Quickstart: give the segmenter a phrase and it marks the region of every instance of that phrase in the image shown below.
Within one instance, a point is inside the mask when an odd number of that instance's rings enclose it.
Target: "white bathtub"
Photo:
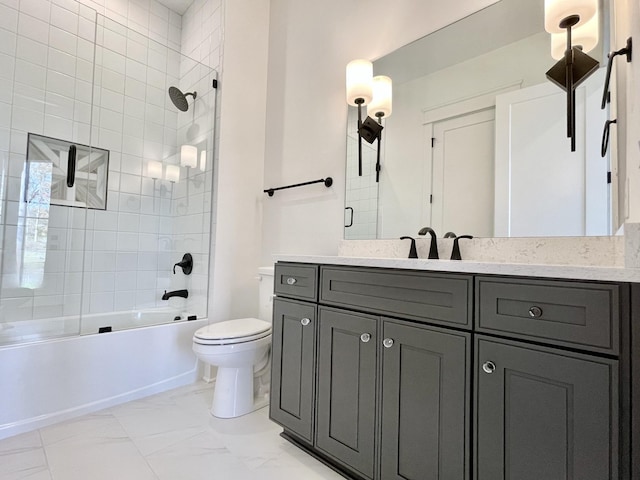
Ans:
[[[89,315],[82,318],[83,332],[95,332],[101,326],[112,326],[113,332],[102,334],[88,334],[0,347],[0,439],[55,423],[63,420],[190,383],[197,379],[197,360],[192,351],[192,337],[195,330],[207,324],[207,319],[189,321],[183,320],[161,325],[145,326],[158,321],[166,322],[166,317],[156,317],[155,313],[162,315],[170,312],[156,312]],[[64,326],[67,319],[54,319]]]

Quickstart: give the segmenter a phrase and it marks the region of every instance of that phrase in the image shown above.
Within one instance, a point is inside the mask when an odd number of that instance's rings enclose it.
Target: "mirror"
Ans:
[[[345,213],[345,239],[397,238],[403,235],[415,235],[421,227],[432,226],[440,238],[448,231],[480,237],[506,237],[609,235],[618,229],[615,156],[609,153],[603,158],[600,153],[602,130],[610,112],[600,109],[608,42],[608,0],[600,5],[600,41],[589,54],[603,66],[576,89],[577,149],[572,153],[566,133],[566,93],[547,79],[545,74],[556,62],[551,55],[551,38],[544,30],[544,2],[540,0],[503,0],[374,61],[374,75],[389,75],[393,81],[393,115],[383,120],[380,181],[374,179],[378,143],[363,142],[363,175],[358,177],[357,109],[349,106],[347,142]]]

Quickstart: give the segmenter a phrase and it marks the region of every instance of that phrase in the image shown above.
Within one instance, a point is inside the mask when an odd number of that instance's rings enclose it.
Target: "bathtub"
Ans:
[[[82,319],[82,335],[78,335],[78,321],[67,318],[48,319],[58,336],[69,335],[65,328],[73,330],[73,336],[43,340],[29,329],[35,326],[20,322],[5,325],[8,329],[23,328],[24,340],[32,342],[0,346],[0,439],[43,427],[57,422],[194,382],[197,378],[197,360],[192,351],[192,336],[197,329],[208,324],[208,319],[187,321],[185,316],[169,309],[157,309],[140,312],[123,312],[108,314],[85,315]],[[113,332],[98,334],[99,327],[112,327]]]

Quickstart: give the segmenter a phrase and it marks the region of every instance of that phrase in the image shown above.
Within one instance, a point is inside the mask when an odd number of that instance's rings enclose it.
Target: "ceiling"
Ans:
[[[169,8],[171,10],[181,15],[183,15],[185,12],[193,2],[195,0],[157,0],[162,4]]]

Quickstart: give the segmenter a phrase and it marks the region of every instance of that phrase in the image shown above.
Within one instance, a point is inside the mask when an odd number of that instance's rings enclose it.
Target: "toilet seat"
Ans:
[[[215,323],[202,328],[196,331],[193,338],[194,343],[205,345],[226,345],[244,343],[254,341],[265,337],[271,334],[271,324],[265,321],[253,318],[244,318]]]

